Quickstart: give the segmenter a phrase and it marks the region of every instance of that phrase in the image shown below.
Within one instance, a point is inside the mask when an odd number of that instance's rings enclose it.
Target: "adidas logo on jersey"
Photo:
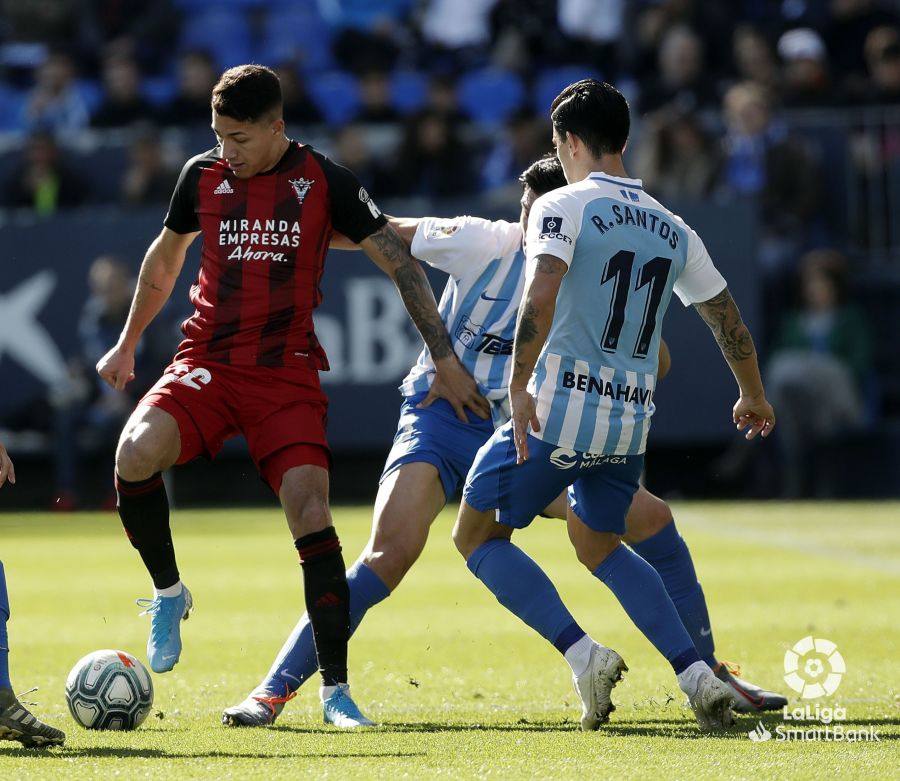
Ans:
[[[215,195],[233,194],[234,191],[230,184],[228,180],[223,180],[213,191]]]

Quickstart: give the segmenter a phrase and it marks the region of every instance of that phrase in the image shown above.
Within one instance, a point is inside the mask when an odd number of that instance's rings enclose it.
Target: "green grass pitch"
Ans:
[[[783,652],[808,633],[836,641],[848,668],[836,695],[819,702],[847,708],[846,728],[873,727],[881,742],[752,742],[747,735],[758,719],[744,716],[730,735],[703,738],[683,703],[670,669],[629,621],[606,589],[575,562],[562,523],[540,519],[516,539],[546,567],[575,615],[594,637],[620,651],[631,668],[613,696],[618,706],[610,724],[597,733],[581,734],[567,667],[554,649],[507,613],[465,568],[449,541],[452,512],[440,516],[425,554],[396,595],[372,611],[351,644],[351,679],[358,702],[382,727],[352,734],[323,727],[315,689],[306,686],[271,730],[228,730],[219,723],[221,709],[241,699],[265,671],[302,607],[299,566],[282,518],[275,510],[175,510],[174,523],[180,567],[195,597],[196,612],[185,625],[182,661],[171,674],[155,677],[154,715],[135,733],[93,733],[77,727],[67,713],[62,687],[69,668],[85,652],[113,646],[144,657],[148,618],[138,618],[134,598],[148,595],[148,581],[114,514],[0,514],[0,554],[6,566],[13,612],[10,624],[12,678],[19,692],[37,685],[35,712],[70,735],[66,747],[38,753],[0,742],[0,778],[95,779],[476,777],[643,778],[896,778],[900,721],[898,625],[900,618],[900,504],[724,504],[675,504],[675,516],[690,545],[709,601],[719,655],[742,664],[747,678],[783,690]],[[349,564],[369,534],[370,508],[338,507],[334,513]],[[781,714],[763,720],[773,734]]]

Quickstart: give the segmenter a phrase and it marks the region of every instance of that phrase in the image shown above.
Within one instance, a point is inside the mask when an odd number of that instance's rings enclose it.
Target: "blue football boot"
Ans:
[[[322,699],[324,723],[333,725],[340,728],[372,727],[377,725],[362,714],[350,695],[350,689],[348,683],[340,683],[333,687],[329,697],[325,697],[325,687],[320,688],[320,695]]]
[[[151,615],[151,628],[147,646],[147,656],[151,669],[158,674],[172,670],[179,660],[182,647],[180,632],[180,621],[188,618],[193,608],[192,595],[184,586],[180,595],[173,597],[160,596],[153,599],[137,599],[136,604],[145,609],[138,615]]]

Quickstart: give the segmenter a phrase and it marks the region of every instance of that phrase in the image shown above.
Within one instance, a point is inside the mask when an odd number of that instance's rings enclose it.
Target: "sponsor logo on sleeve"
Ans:
[[[365,188],[361,187],[358,195],[360,201],[368,206],[370,212],[374,218],[381,216],[382,212],[372,200]]]
[[[563,218],[557,216],[549,216],[543,218],[541,232],[539,237],[541,240],[550,239],[558,240],[568,244],[573,244],[572,238],[562,233]]]

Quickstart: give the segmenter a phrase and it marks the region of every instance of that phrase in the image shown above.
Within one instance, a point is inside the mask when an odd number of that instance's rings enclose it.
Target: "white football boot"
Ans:
[[[615,651],[595,643],[592,648],[590,662],[586,670],[579,676],[573,676],[574,687],[582,702],[583,706],[580,724],[583,731],[597,730],[600,725],[608,721],[610,713],[616,709],[610,698],[612,690],[628,669],[622,657]]]

